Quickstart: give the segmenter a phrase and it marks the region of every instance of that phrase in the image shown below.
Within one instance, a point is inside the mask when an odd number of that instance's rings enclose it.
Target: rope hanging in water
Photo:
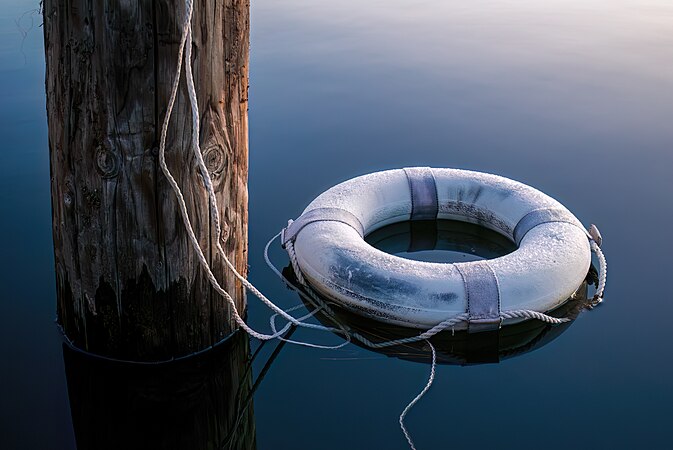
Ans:
[[[433,345],[428,341],[426,341],[430,348],[432,353],[431,369],[428,382],[418,395],[408,403],[399,417],[399,421],[400,427],[411,449],[416,450],[414,443],[409,433],[404,424],[404,420],[407,414],[414,405],[423,397],[433,384],[436,371],[436,351]]]
[[[189,240],[210,283],[218,294],[222,296],[230,305],[232,314],[237,324],[251,336],[263,341],[274,339],[280,339],[289,343],[323,349],[336,349],[347,345],[353,337],[372,349],[426,340],[432,352],[432,362],[430,376],[425,387],[405,408],[399,418],[400,426],[411,448],[415,448],[409,434],[404,425],[404,418],[409,411],[431,387],[435,376],[436,366],[436,350],[428,340],[441,331],[453,328],[456,324],[469,319],[468,313],[460,314],[445,320],[417,336],[377,343],[371,341],[338,321],[327,305],[323,302],[312,312],[297,318],[288,313],[300,306],[284,310],[277,306],[263,294],[242,275],[238,272],[226,255],[221,243],[222,230],[219,209],[213,185],[202,155],[200,145],[200,117],[198,103],[191,65],[193,0],[185,0],[185,19],[182,30],[175,73],[168,104],[161,130],[159,146],[159,164],[177,198],[180,215],[188,235]],[[217,254],[221,256],[229,269],[240,282],[275,313],[270,319],[272,334],[261,333],[248,326],[241,316],[232,297],[220,284],[214,275],[195,234],[181,189],[167,166],[165,157],[167,133],[179,86],[184,58],[188,93],[192,114],[192,137],[191,146],[202,179],[208,194],[211,215],[215,229]],[[281,338],[291,326],[302,327],[335,333],[344,337],[345,341],[339,345],[328,346]],[[591,306],[601,303],[607,274],[607,264],[596,237],[590,237],[591,249],[598,257],[600,266],[598,287]],[[554,324],[568,322],[568,318],[556,318],[543,313],[530,310],[514,310],[501,312],[502,319],[520,318],[525,319],[535,319]],[[280,233],[270,240],[265,247],[264,256],[268,265],[285,283],[314,304],[319,301],[315,293],[310,296],[287,280],[271,262],[268,256],[268,250],[271,243],[279,237]],[[289,242],[286,246],[290,260],[298,281],[308,293],[312,293],[298,265],[293,243]],[[303,322],[322,310],[337,326],[331,327]],[[275,320],[279,315],[289,322],[278,331],[276,327]]]
[[[209,281],[216,291],[225,298],[231,307],[236,323],[250,335],[263,341],[281,337],[291,325],[300,326],[338,333],[344,331],[343,326],[338,329],[301,322],[313,315],[317,310],[299,319],[293,317],[269,300],[239,273],[227,257],[220,243],[221,227],[218,208],[213,186],[201,154],[199,142],[199,113],[191,66],[191,20],[193,9],[193,0],[186,0],[186,17],[181,39],[175,76],[164,121],[162,126],[159,149],[159,164],[178,200],[180,213],[190,241],[207,276]],[[207,189],[216,231],[217,250],[229,268],[243,284],[248,289],[279,315],[290,321],[282,330],[276,331],[272,321],[273,334],[259,333],[247,325],[240,315],[233,299],[219,283],[213,273],[196,238],[182,193],[177,183],[167,166],[165,158],[167,130],[177,94],[185,45],[188,40],[190,44],[186,52],[186,75],[189,95],[192,111],[192,147],[205,185]],[[434,378],[436,364],[434,348],[430,343],[433,353],[431,377],[423,391],[407,405],[400,417],[400,425],[410,445],[414,448],[413,443],[403,423],[404,417],[409,410],[430,387]],[[300,345],[322,348],[339,348],[350,343],[346,332],[347,341],[337,346],[325,346],[285,339],[284,341]]]
[[[192,31],[191,21],[193,10],[193,0],[186,0],[185,22],[183,26],[176,67],[176,74],[173,82],[166,113],[162,126],[159,147],[159,164],[177,198],[180,214],[188,234],[189,240],[211,285],[230,305],[236,323],[250,335],[260,340],[268,340],[278,338],[292,326],[304,327],[344,335],[348,340],[348,333],[342,324],[337,324],[337,328],[304,322],[310,315],[297,319],[271,301],[238,272],[226,255],[221,244],[221,226],[219,209],[212,181],[204,162],[200,147],[200,117],[198,103],[191,65]],[[249,327],[242,318],[232,297],[219,283],[214,275],[194,232],[182,192],[167,166],[165,158],[167,132],[179,86],[183,57],[186,61],[185,68],[188,92],[192,114],[192,139],[191,146],[205,187],[208,193],[211,215],[215,228],[217,253],[222,257],[227,267],[242,284],[272,310],[289,322],[286,326],[272,334],[264,334]],[[424,340],[467,319],[467,314],[459,314],[440,323],[415,337],[381,343],[372,343],[359,336],[354,336],[370,347],[377,348]],[[554,324],[564,323],[570,319],[555,318],[546,314],[530,310],[514,310],[501,312],[501,318],[537,319]],[[607,264],[598,244],[592,235],[590,239],[592,251],[598,255],[600,265],[599,284],[592,306],[601,302],[607,273]],[[308,287],[297,261],[293,243],[288,241],[286,248],[297,279],[303,287]],[[275,272],[280,275],[279,271],[273,267],[268,258],[268,245],[279,236],[275,235],[265,248],[265,259]],[[315,344],[293,341],[298,345],[316,346]],[[338,348],[343,345],[326,348]]]

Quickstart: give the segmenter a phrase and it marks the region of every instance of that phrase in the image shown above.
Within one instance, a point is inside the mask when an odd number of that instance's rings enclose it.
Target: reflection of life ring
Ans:
[[[578,315],[588,304],[588,283],[584,282],[568,301],[552,312],[555,317],[564,317],[571,320],[555,327],[545,322],[528,320],[489,332],[475,333],[445,331],[432,336],[431,341],[436,351],[436,360],[437,364],[468,365],[500,362],[539,349],[555,339],[568,329]],[[316,296],[314,291],[314,295],[300,297],[308,309],[313,312],[317,308],[322,309],[313,315],[325,326],[333,326],[336,322],[348,328],[352,336],[360,335],[370,342],[388,342],[401,341],[418,336],[418,330],[401,327],[369,319],[332,304],[329,305],[329,314],[325,313],[324,305],[329,304],[327,298]],[[372,347],[355,337],[351,342],[366,349],[392,357],[417,362],[427,363],[432,361],[432,353],[425,340],[413,340],[395,345],[379,347]],[[283,272],[286,277],[293,279],[293,270],[288,266]],[[404,236],[408,239],[412,231]],[[479,244],[486,244],[483,240]]]
[[[470,331],[497,329],[503,322],[503,313],[514,310],[545,312],[552,310],[567,300],[585,279],[591,263],[591,252],[587,233],[578,219],[557,201],[533,188],[499,176],[454,169],[406,168],[375,173],[348,180],[324,192],[307,207],[301,216],[283,231],[282,242],[306,283],[322,294],[359,314],[392,324],[426,329],[452,317],[467,313]],[[498,232],[512,240],[519,247],[511,253],[494,259],[449,264],[409,260],[380,251],[365,242],[364,236],[386,225],[407,220],[430,220],[447,219],[474,223]],[[504,324],[522,319],[504,318]]]

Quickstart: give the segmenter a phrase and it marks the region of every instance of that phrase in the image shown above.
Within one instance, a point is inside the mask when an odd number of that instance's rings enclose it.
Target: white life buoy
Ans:
[[[454,316],[469,313],[467,325],[471,331],[497,329],[503,323],[502,312],[514,310],[528,310],[545,313],[563,304],[583,282],[591,265],[591,250],[587,232],[578,219],[556,200],[529,186],[500,176],[464,170],[431,168],[407,168],[372,173],[340,183],[317,197],[283,232],[282,241],[285,248],[290,247],[295,268],[310,287],[332,300],[357,313],[392,324],[426,329]],[[495,230],[512,240],[519,247],[513,252],[495,259],[449,264],[410,260],[383,252],[365,242],[364,236],[388,224],[409,220],[430,220],[447,219],[470,222]],[[504,323],[520,320],[505,318]]]

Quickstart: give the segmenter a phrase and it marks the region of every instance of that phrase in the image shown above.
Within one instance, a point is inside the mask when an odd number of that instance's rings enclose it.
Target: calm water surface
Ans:
[[[476,447],[525,448],[670,448],[670,422],[673,417],[672,296],[669,287],[673,246],[667,237],[673,217],[673,3],[663,0],[440,1],[436,0],[252,0],[252,29],[250,109],[250,278],[285,308],[300,303],[263,264],[263,244],[320,192],[340,181],[376,170],[413,165],[466,168],[497,173],[536,186],[566,204],[580,219],[600,225],[610,266],[605,305],[582,316],[563,334],[541,349],[496,364],[472,366],[439,366],[435,386],[408,416],[407,423],[419,449]],[[7,449],[75,448],[60,337],[53,323],[55,307],[44,89],[44,59],[39,15],[23,14],[38,5],[36,1],[5,0],[0,10],[0,394],[0,448]],[[428,365],[389,357],[352,345],[334,352],[287,345],[278,354],[253,398],[258,449],[407,448],[396,422],[400,411],[427,381]],[[268,312],[251,298],[248,319],[257,328],[268,327]],[[299,329],[292,338],[337,343],[339,338]],[[253,365],[258,376],[273,345]],[[281,265],[287,260],[278,248],[271,255]]]

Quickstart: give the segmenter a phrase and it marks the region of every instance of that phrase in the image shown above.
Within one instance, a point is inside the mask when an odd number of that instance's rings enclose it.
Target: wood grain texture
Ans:
[[[68,337],[78,346],[89,351],[122,358],[159,359],[191,353],[221,340],[235,328],[228,305],[209,285],[188,242],[173,193],[158,165],[158,139],[175,71],[184,4],[176,0],[46,0],[44,6],[47,105],[51,170],[53,231],[58,301],[58,318]],[[194,10],[193,68],[201,115],[201,146],[217,192],[224,232],[222,238],[226,253],[242,274],[247,272],[247,178],[248,150],[247,105],[249,44],[249,0],[196,0]],[[215,274],[244,310],[245,299],[242,289],[216,254],[206,193],[190,152],[191,118],[183,71],[180,89],[170,123],[165,157],[183,192],[194,228]]]

